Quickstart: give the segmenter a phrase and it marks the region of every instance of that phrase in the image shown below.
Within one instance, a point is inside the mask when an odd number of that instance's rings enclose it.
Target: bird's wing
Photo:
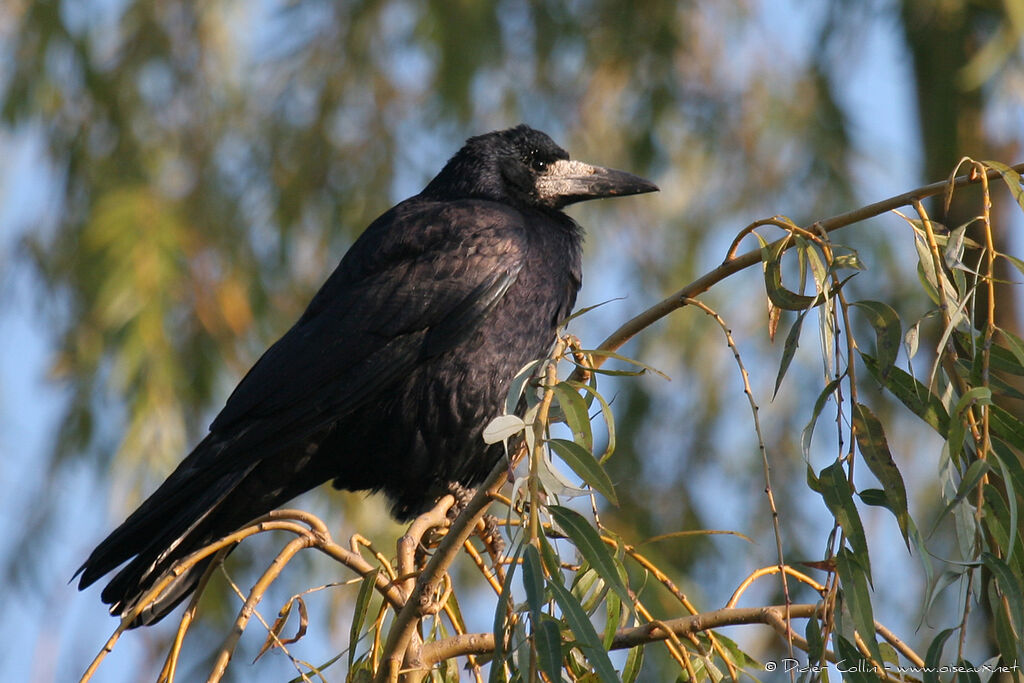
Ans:
[[[314,299],[300,321],[260,358],[231,396],[210,428],[215,433],[234,432],[248,442],[281,444],[301,438],[379,395],[422,360],[446,351],[473,333],[517,278],[526,250],[522,213],[496,203],[464,201],[444,204],[410,200],[382,216],[361,236]]]

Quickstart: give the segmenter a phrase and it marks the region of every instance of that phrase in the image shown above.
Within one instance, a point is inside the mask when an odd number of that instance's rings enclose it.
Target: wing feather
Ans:
[[[385,392],[423,360],[451,349],[475,331],[516,280],[523,263],[527,243],[522,215],[513,209],[493,202],[467,201],[442,204],[414,200],[399,205],[374,222],[357,241],[296,324],[263,355],[238,386],[210,428],[213,433],[234,431],[246,447],[270,444],[284,447],[299,440]]]

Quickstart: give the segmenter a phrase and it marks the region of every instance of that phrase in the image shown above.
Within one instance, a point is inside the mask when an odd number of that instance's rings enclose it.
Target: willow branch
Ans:
[[[671,635],[683,638],[708,630],[732,625],[751,624],[761,624],[772,626],[776,623],[785,621],[786,605],[745,608],[725,608],[709,612],[646,624],[641,626],[621,628],[617,630],[613,638],[610,650],[626,649],[668,639]],[[484,655],[493,652],[495,643],[493,633],[473,633],[456,636],[425,644],[421,654],[423,666],[430,666],[453,657],[469,655]],[[815,615],[820,608],[815,604],[792,604],[789,611],[792,618],[809,618]]]
[[[495,466],[485,481],[452,524],[448,532],[441,541],[430,560],[417,579],[411,593],[392,624],[384,648],[384,659],[375,679],[377,683],[396,680],[401,669],[408,645],[414,636],[418,622],[443,579],[443,575],[459,553],[464,543],[473,533],[477,524],[492,501],[491,494],[504,484],[508,470],[508,462],[502,458]],[[422,669],[422,662],[408,661],[405,666]]]
[[[238,642],[258,604],[269,587],[293,556],[305,548],[311,547],[315,542],[313,534],[295,538],[279,553],[251,590],[248,597],[239,612],[231,631],[225,639],[216,658],[212,671],[207,679],[208,683],[216,683],[221,680],[231,659]]]
[[[761,261],[761,249],[755,249],[738,256],[728,258],[719,266],[636,316],[621,326],[599,345],[600,350],[613,351],[619,349],[634,336],[668,314],[685,305],[687,300],[696,297],[724,279]],[[820,231],[831,232],[879,215],[925,198],[937,195],[950,188],[956,188],[980,182],[982,174],[958,176],[951,182],[946,180],[930,184],[860,208],[822,220],[817,224]],[[596,356],[593,360],[595,368],[600,367],[608,357]],[[985,175],[989,180],[999,177],[998,171],[990,170]],[[1010,167],[1015,171],[1024,173],[1024,162]],[[778,250],[782,245],[784,238],[768,246]]]
[[[432,509],[418,516],[409,527],[406,532],[397,542],[396,553],[399,579],[402,583],[403,591],[407,596],[413,592],[416,573],[416,551],[420,547],[423,537],[430,529],[447,526],[447,519],[446,515],[455,502],[454,497],[450,494],[442,497]]]

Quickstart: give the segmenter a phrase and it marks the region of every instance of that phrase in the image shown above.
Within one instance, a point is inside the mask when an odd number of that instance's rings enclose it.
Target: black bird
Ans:
[[[633,175],[569,160],[569,155],[542,132],[523,125],[470,138],[422,192],[384,213],[357,239],[295,325],[264,354],[234,390],[206,436],[149,498],[96,548],[79,570],[81,590],[128,560],[101,593],[113,616],[131,611],[146,590],[178,560],[330,479],[337,489],[383,491],[397,520],[406,520],[424,511],[452,485],[478,486],[503,453],[501,444],[487,446],[480,435],[487,423],[501,412],[511,378],[525,363],[544,355],[553,343],[558,325],[569,315],[581,284],[581,227],[560,210],[575,201],[656,191],[656,185]],[[206,566],[202,563],[178,578],[158,600],[135,618],[133,626],[156,623],[191,592]]]

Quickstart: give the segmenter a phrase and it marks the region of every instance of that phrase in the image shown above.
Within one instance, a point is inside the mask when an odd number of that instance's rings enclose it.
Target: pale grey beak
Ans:
[[[535,184],[538,197],[544,203],[555,208],[561,208],[572,203],[605,197],[622,196],[658,191],[658,187],[651,182],[635,175],[622,171],[596,166],[573,160],[559,160],[549,164],[543,173],[537,176]]]

